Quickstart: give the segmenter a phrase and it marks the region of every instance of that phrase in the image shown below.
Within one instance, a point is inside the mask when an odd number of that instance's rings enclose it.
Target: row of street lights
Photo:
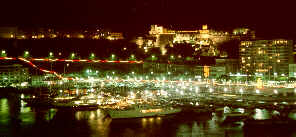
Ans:
[[[30,56],[29,51],[24,51],[23,56],[25,58],[29,58]],[[5,50],[2,50],[0,56],[1,57],[7,57],[7,54]],[[77,57],[75,53],[71,53],[69,58],[71,59],[75,59]],[[129,58],[129,60],[135,61],[136,59],[135,55],[133,53]],[[53,52],[49,52],[48,58],[52,59],[53,57],[54,59],[54,54]],[[96,57],[94,53],[91,53],[89,57],[89,59],[95,59]],[[111,60],[116,60],[116,56],[115,54],[111,54],[110,59]],[[154,56],[154,54],[152,58],[156,58]],[[58,54],[61,55],[61,53]]]
[[[158,57],[155,55],[150,55],[152,56],[148,57],[148,60],[150,60],[154,62],[154,61],[158,60]],[[29,58],[30,56],[30,55],[29,51],[25,50],[27,51],[24,51],[23,56],[25,58]],[[4,50],[2,50],[0,56],[1,57],[7,57],[7,52]],[[136,60],[136,56],[133,54],[131,54],[128,60],[136,61],[134,60]],[[74,59],[78,56],[74,53],[71,53],[69,57],[70,59]],[[108,59],[112,60],[116,60],[117,58],[115,54],[111,54],[110,58]],[[52,59],[53,57],[54,59],[54,54],[53,52],[49,52],[48,58]],[[96,57],[94,53],[90,53],[89,58],[90,59],[95,59]],[[169,58],[170,61],[174,61],[176,59],[174,55],[171,55]],[[57,54],[60,55],[61,55],[61,53]]]

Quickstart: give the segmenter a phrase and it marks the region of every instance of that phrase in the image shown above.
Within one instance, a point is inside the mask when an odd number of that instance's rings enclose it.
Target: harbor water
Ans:
[[[181,113],[173,115],[158,117],[137,118],[129,119],[113,119],[107,116],[105,112],[102,109],[88,110],[58,109],[52,108],[35,108],[24,105],[26,104],[20,99],[22,95],[13,93],[12,94],[0,97],[0,137],[65,137],[146,137],[255,137],[296,137],[296,133],[295,126],[258,126],[254,127],[250,126],[246,126],[243,122],[234,124],[230,124],[224,125],[219,122],[222,116],[219,116],[215,113],[204,113],[200,114],[196,113]],[[270,112],[264,109],[255,109],[254,119],[266,119],[270,117]]]

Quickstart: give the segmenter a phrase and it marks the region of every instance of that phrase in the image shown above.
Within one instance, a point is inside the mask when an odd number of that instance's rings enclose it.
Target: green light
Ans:
[[[29,57],[29,52],[27,51],[24,52],[24,56],[25,58]]]
[[[111,56],[111,60],[115,60],[115,56],[116,57],[113,53]]]
[[[92,59],[96,58],[95,57],[95,54],[93,53],[91,53],[89,58]]]
[[[4,50],[2,50],[1,55],[1,57],[5,57],[6,55],[6,51]]]
[[[71,53],[71,57],[70,55],[71,59],[73,59],[75,58],[75,53]]]

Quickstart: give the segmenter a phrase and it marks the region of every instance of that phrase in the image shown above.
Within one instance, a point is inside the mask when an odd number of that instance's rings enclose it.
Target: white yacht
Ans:
[[[174,114],[179,112],[182,110],[179,108],[168,107],[152,106],[144,106],[146,107],[140,106],[132,106],[134,107],[130,107],[123,109],[106,109],[107,113],[109,114],[112,119],[123,118],[134,118],[145,117],[162,116],[168,115],[170,114]]]

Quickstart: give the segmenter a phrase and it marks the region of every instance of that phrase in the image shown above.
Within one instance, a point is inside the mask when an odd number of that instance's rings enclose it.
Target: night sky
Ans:
[[[227,30],[235,27],[246,26],[256,29],[257,35],[270,37],[270,36],[295,38],[296,26],[294,4],[283,0],[275,2],[271,1],[253,1],[239,0],[235,1],[231,0],[206,0],[202,1],[194,0],[110,0],[103,1],[99,0],[13,0],[1,1],[0,8],[1,14],[0,25],[5,26],[9,25],[38,26],[66,26],[97,25],[109,28],[115,31],[121,31],[132,34],[145,33],[151,24],[170,25],[177,28],[200,28],[200,24],[209,24],[210,27]]]

